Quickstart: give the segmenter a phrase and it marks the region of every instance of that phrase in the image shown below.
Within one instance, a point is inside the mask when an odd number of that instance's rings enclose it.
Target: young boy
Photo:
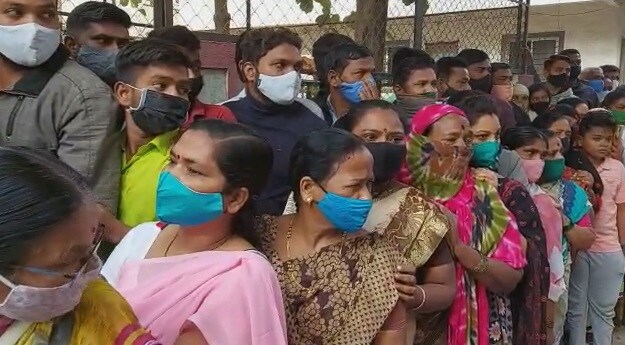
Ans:
[[[188,58],[176,45],[160,39],[148,38],[143,40],[130,43],[119,52],[116,65],[119,80],[115,86],[115,94],[119,103],[124,110],[125,127],[122,145],[123,155],[120,201],[118,218],[128,227],[133,227],[142,223],[156,220],[156,191],[159,174],[169,159],[171,142],[178,135],[178,130],[186,119],[189,106],[189,93],[192,89],[188,71],[192,66]]]
[[[583,152],[598,171],[604,187],[602,198],[602,204],[593,221],[593,227],[596,233],[596,240],[588,251],[579,251],[572,268],[570,284],[568,319],[571,345],[585,345],[586,315],[589,317],[595,345],[612,345],[614,311],[618,298],[625,271],[625,257],[621,248],[625,241],[625,168],[622,163],[610,157],[611,151],[617,125],[607,110],[590,111],[581,121],[579,125],[580,144]]]

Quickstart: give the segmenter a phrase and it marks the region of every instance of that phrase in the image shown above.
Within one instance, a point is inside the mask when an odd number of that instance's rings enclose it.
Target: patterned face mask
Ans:
[[[410,178],[412,185],[422,190],[427,195],[439,201],[445,201],[454,196],[461,189],[472,155],[472,150],[467,147],[459,147],[447,145],[439,142],[433,142],[423,135],[413,134],[409,139],[407,146],[408,151],[407,158],[408,169],[411,175]]]
[[[28,322],[44,322],[65,314],[73,310],[80,301],[83,291],[88,283],[98,278],[102,264],[101,260],[94,254],[87,263],[76,275],[71,281],[61,286],[50,288],[42,288],[16,284],[13,283],[5,277],[0,275],[0,282],[10,288],[11,290],[5,299],[0,305],[0,314],[11,319]]]

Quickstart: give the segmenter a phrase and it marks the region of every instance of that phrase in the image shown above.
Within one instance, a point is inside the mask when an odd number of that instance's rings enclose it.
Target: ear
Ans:
[[[394,93],[397,94],[401,94],[405,93],[402,91],[404,91],[402,87],[398,85],[394,85],[393,88]]]
[[[77,54],[79,47],[76,39],[72,36],[67,35],[69,36],[65,36],[64,40],[64,44],[68,50],[69,50],[72,57],[73,58],[75,58]]]
[[[255,82],[257,77],[257,71],[254,65],[250,62],[244,62],[246,63],[241,62],[241,70],[246,82]]]
[[[301,204],[311,205],[313,202],[318,201],[323,197],[323,194],[321,193],[317,184],[314,180],[307,176],[302,178],[299,185],[301,198],[300,203]]]
[[[340,78],[340,76],[336,71],[332,70],[330,70],[327,75],[327,81],[329,86],[336,88],[340,87],[340,86],[342,82]]]
[[[118,81],[114,86],[114,93],[116,98],[118,102],[122,107],[127,108],[133,106],[132,99],[132,88],[126,84]]]
[[[234,192],[228,195],[227,200],[223,200],[227,203],[224,206],[224,211],[229,214],[235,214],[240,211],[247,202],[250,196],[248,188],[239,188]]]

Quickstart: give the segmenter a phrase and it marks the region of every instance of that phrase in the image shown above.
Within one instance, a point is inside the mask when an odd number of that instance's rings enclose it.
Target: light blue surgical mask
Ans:
[[[480,168],[487,168],[492,170],[496,169],[498,161],[499,155],[501,152],[501,144],[497,141],[487,141],[479,143],[473,145],[473,154],[471,160],[473,166]]]
[[[338,230],[348,233],[353,233],[361,230],[366,221],[373,204],[372,200],[365,200],[346,197],[331,193],[326,191],[325,196],[317,203],[317,207],[327,220]]]
[[[214,220],[223,214],[223,198],[221,193],[202,193],[194,191],[185,185],[177,178],[168,171],[165,171],[160,174],[157,190],[156,205],[156,211],[158,220],[170,224],[175,224],[183,226],[195,226],[209,222]]]
[[[587,82],[588,86],[592,88],[595,92],[600,93],[604,91],[604,86],[605,88],[604,81],[602,80],[590,80],[588,81]]]
[[[360,95],[364,87],[365,81],[360,80],[356,82],[350,83],[344,82],[340,85],[340,89],[343,96],[347,101],[353,104],[360,103],[362,100]],[[375,84],[375,80],[372,78],[367,79],[371,84]]]

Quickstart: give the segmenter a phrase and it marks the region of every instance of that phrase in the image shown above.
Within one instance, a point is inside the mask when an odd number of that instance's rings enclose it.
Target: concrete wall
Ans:
[[[609,64],[619,65],[623,62],[621,54],[621,41],[625,34],[625,8],[611,5],[606,0],[580,3],[572,3],[556,5],[532,6],[530,10],[529,33],[564,31],[564,48],[577,48],[582,55],[583,65],[587,67]]]

